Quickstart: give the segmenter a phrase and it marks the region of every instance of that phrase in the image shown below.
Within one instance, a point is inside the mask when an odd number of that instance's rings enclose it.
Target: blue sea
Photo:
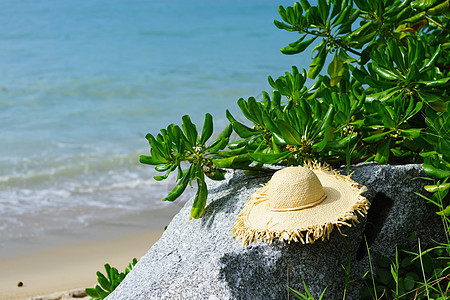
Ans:
[[[154,168],[138,163],[139,155],[148,153],[149,147],[144,137],[148,133],[154,134],[171,123],[180,123],[182,115],[187,114],[200,126],[207,111],[213,115],[217,133],[226,126],[225,112],[227,108],[239,117],[237,99],[254,96],[261,100],[261,90],[271,91],[267,76],[278,77],[295,65],[306,69],[310,61],[310,56],[284,56],[278,49],[299,38],[297,34],[279,30],[272,23],[278,18],[277,5],[292,5],[292,1],[250,0],[183,1],[141,0],[60,0],[2,0],[0,12],[0,250],[16,239],[36,239],[52,232],[69,232],[118,218],[131,218],[135,214],[159,212],[171,204],[161,202],[175,181],[157,182],[152,179]]]

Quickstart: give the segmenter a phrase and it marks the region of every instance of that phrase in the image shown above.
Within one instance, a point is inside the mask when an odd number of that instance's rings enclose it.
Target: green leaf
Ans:
[[[197,141],[198,132],[196,127],[191,121],[189,116],[188,115],[184,115],[182,118],[183,123],[182,126],[185,134],[188,140],[192,146],[195,146]]]
[[[177,199],[185,190],[189,182],[192,172],[193,167],[191,166],[189,169],[184,172],[182,177],[180,181],[162,201],[169,201],[171,202]]]
[[[326,59],[327,53],[327,44],[324,42],[322,42],[320,48],[319,46],[319,51],[317,55],[312,62],[309,69],[307,73],[308,78],[314,79],[319,74],[323,67]]]
[[[217,169],[210,172],[206,172],[205,175],[209,178],[216,181],[220,181],[225,179],[226,171],[219,169]]]
[[[425,85],[425,86],[430,88],[439,87],[439,86],[447,84],[450,80],[450,77],[445,77],[447,78],[437,79],[439,80],[423,81],[424,80],[417,81],[417,83]]]
[[[272,153],[253,152],[255,153],[249,153],[250,157],[256,161],[263,162],[261,163],[268,164],[275,164],[284,159],[290,155],[291,155],[291,152],[285,152],[276,154]]]
[[[427,163],[423,163],[423,166],[422,164],[423,170],[429,175],[438,178],[443,178],[450,177],[450,170],[444,170],[436,167],[432,165]]]
[[[258,123],[256,117],[250,113],[250,111],[246,101],[242,98],[240,98],[237,102],[237,103],[241,110],[243,114],[246,118],[254,123]]]
[[[398,129],[399,132],[405,137],[411,139],[415,139],[419,137],[421,132],[421,129],[419,128],[413,128],[409,129]]]
[[[224,151],[219,152],[218,155],[222,156],[223,157],[230,157],[245,153],[246,153],[246,145],[243,146],[235,149]]]
[[[439,45],[437,49],[428,62],[426,62],[422,68],[421,67],[420,72],[422,72],[430,67],[434,66],[435,62],[436,62],[440,55],[441,49],[441,45]]]
[[[383,78],[390,80],[399,80],[400,78],[397,74],[392,71],[382,67],[375,63],[371,63],[373,64],[371,66],[374,71]]]
[[[247,127],[247,126],[241,123],[236,121],[237,122],[232,122],[232,125],[235,132],[242,138],[247,138],[262,133],[262,131]]]
[[[280,49],[281,52],[286,55],[290,55],[297,54],[302,52],[310,45],[314,42],[317,37],[313,37],[305,41],[303,41],[303,40],[306,35],[303,36],[303,37],[295,42],[291,43],[287,46],[284,47]]]
[[[385,137],[391,132],[389,131],[386,132],[378,133],[370,136],[363,139],[366,142],[371,143],[375,143],[379,141]]]
[[[104,276],[100,277],[99,275],[98,279],[97,279],[103,289],[109,292],[113,291],[112,290],[111,288],[111,284]]]
[[[345,64],[348,63],[353,63],[357,61],[356,59],[350,56],[342,49],[340,49],[339,52],[338,57],[341,62]]]
[[[335,52],[334,58],[328,67],[327,72],[330,76],[331,79],[330,84],[332,87],[337,85],[341,79],[342,77],[348,69],[348,66],[346,69],[346,65],[342,63],[338,57],[337,52]]]
[[[309,9],[311,6],[307,0],[300,0],[301,7],[302,7],[304,11],[305,9],[305,11]]]
[[[288,123],[286,121],[279,119],[278,121],[277,119],[277,124],[282,136],[284,141],[285,141],[289,144],[296,145],[301,145],[302,141],[301,135]]]
[[[440,112],[445,112],[446,108],[445,103],[441,100],[445,100],[439,96],[432,93],[421,91],[418,90],[417,93],[421,100],[425,102],[428,105],[435,111]]]
[[[321,19],[323,24],[327,24],[326,23],[328,17],[329,11],[329,7],[326,1],[327,0],[318,0],[318,7]]]
[[[223,158],[218,158],[212,159],[213,164],[220,168],[227,168],[231,166],[236,163],[248,161],[251,159],[250,155],[246,153],[247,154],[241,154],[236,156]]]
[[[410,83],[412,81],[417,81],[417,80],[420,76],[419,70],[415,64],[411,65],[410,69],[407,74],[405,82],[406,82],[406,84]]]
[[[100,296],[96,289],[94,288],[86,288],[85,291],[86,295],[93,298],[99,298]]]
[[[200,218],[204,211],[208,194],[207,186],[204,180],[204,176],[203,176],[199,179],[197,179],[198,190],[194,198],[194,202],[191,211],[191,218],[197,219]]]
[[[213,119],[211,115],[212,114],[206,113],[201,136],[200,143],[202,145],[204,145],[209,138],[210,138],[213,132]]]
[[[411,2],[411,7],[415,9],[416,10],[423,11],[437,4],[440,0],[417,0]]]
[[[230,123],[222,132],[217,138],[210,146],[206,148],[206,152],[207,151],[211,153],[216,153],[216,152],[225,148],[229,141],[229,138],[232,132],[232,126]]]
[[[449,0],[445,0],[445,1],[427,10],[427,15],[433,16],[437,16],[442,15],[449,12],[450,10],[450,2]]]
[[[368,102],[372,102],[376,100],[383,102],[387,100],[392,98],[397,95],[400,91],[397,86],[389,89],[381,91],[382,92],[367,95],[365,100]]]
[[[389,158],[390,144],[390,140],[386,140],[388,141],[382,143],[378,145],[377,150],[375,157],[375,161],[380,164],[385,164],[388,162]]]
[[[435,213],[438,215],[445,216],[447,217],[450,216],[450,205],[449,205],[443,210]]]
[[[169,169],[166,174],[165,174],[161,176],[153,176],[153,178],[157,181],[161,181],[167,179],[172,170],[173,169]]]
[[[280,132],[278,128],[275,124],[273,119],[267,114],[264,112],[263,111],[262,116],[264,124],[264,126],[272,132],[275,133],[280,134]]]
[[[352,11],[352,6],[350,5],[347,6],[346,6],[334,21],[333,24],[332,22],[333,26],[335,26],[340,25],[343,21],[348,19]]]
[[[164,161],[157,158],[153,156],[141,155],[139,158],[140,163],[145,164],[152,165],[156,165],[164,163]]]
[[[444,184],[434,185],[428,185],[424,186],[424,189],[429,192],[433,193],[438,192],[442,192],[447,190],[450,189],[450,183],[442,183]]]

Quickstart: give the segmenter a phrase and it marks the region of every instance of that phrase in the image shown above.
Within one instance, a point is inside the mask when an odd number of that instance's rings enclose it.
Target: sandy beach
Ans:
[[[108,263],[122,271],[134,257],[139,258],[143,256],[153,244],[161,237],[162,231],[151,230],[101,241],[91,241],[43,250],[35,253],[0,260],[1,271],[0,276],[0,299],[28,299],[57,292],[93,287],[96,283],[96,270],[104,270],[103,264]],[[23,282],[23,287],[18,287],[18,282]]]

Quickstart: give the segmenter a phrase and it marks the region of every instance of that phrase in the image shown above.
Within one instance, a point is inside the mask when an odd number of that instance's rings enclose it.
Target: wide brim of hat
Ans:
[[[348,176],[344,176],[326,166],[322,166],[318,164],[308,164],[307,167],[314,171],[322,184],[327,198],[316,206],[299,210],[279,212],[270,210],[268,198],[266,192],[270,185],[270,181],[252,195],[242,211],[238,216],[234,226],[232,234],[242,241],[243,246],[255,241],[265,241],[271,244],[274,238],[289,242],[294,241],[304,243],[312,243],[321,238],[328,238],[334,227],[340,231],[339,226],[351,226],[358,223],[357,213],[364,217],[371,203],[361,194],[367,191],[365,187],[355,182]]]

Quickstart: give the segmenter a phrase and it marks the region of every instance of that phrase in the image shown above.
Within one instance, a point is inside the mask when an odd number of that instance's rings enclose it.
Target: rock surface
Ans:
[[[204,215],[198,220],[189,220],[192,198],[174,218],[161,238],[140,261],[120,285],[107,299],[284,299],[288,299],[288,286],[304,293],[303,280],[316,300],[326,287],[324,299],[342,299],[344,280],[343,266],[351,259],[351,279],[356,279],[347,292],[347,299],[357,299],[361,276],[367,271],[368,262],[364,237],[365,233],[372,252],[379,252],[392,257],[395,252],[395,244],[402,241],[415,230],[420,238],[424,247],[431,238],[442,240],[443,235],[439,218],[434,214],[435,208],[413,193],[423,191],[424,180],[411,180],[422,175],[421,165],[382,166],[371,164],[361,164],[354,167],[354,180],[367,186],[368,190],[365,195],[372,203],[366,222],[363,218],[358,226],[342,230],[344,237],[335,229],[328,240],[305,245],[297,243],[285,244],[275,242],[271,245],[258,242],[244,247],[230,235],[235,219],[253,192],[271,177],[249,178],[238,172],[228,174],[227,181],[209,184],[209,197]]]

